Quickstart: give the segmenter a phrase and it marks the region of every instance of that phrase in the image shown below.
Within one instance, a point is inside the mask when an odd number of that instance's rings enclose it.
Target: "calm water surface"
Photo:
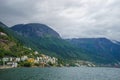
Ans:
[[[82,67],[72,67],[68,68],[64,67],[65,68],[18,68],[10,69],[0,70],[0,80],[120,80],[120,68],[98,68]]]

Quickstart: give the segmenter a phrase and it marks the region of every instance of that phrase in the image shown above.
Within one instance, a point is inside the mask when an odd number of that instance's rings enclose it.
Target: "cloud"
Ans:
[[[111,39],[118,40],[120,41],[120,36],[119,38],[120,32],[120,13],[119,9],[120,5],[119,6],[120,2],[119,0],[68,0],[70,1],[66,0],[1,0],[0,7],[0,17],[1,21],[2,21],[10,26],[21,23],[29,23],[34,22],[43,23],[48,25],[55,30],[60,33],[63,38],[71,38],[88,37],[106,37]]]

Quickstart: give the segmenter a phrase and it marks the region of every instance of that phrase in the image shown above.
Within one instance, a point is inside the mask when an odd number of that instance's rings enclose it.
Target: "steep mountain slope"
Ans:
[[[31,40],[30,40],[23,36],[19,35],[14,31],[8,28],[8,26],[1,22],[0,23],[0,28],[1,26],[3,30],[4,28],[4,31],[8,33],[8,34],[12,36],[17,40],[20,41],[18,42],[23,44],[21,45],[25,45],[25,46],[33,48],[35,50],[40,51],[39,48],[37,48],[35,44],[32,44]]]
[[[78,49],[72,45],[68,42],[60,38],[59,34],[57,32],[45,25],[37,23],[32,23],[28,24],[24,24],[16,25],[10,28],[13,30],[18,33],[18,34],[23,36],[30,40],[32,44],[36,45],[36,47],[40,49],[42,53],[53,56],[55,56],[65,59],[80,59],[87,60],[89,59],[89,55],[88,57],[83,50],[79,49]]]
[[[66,40],[68,41],[74,45],[87,51],[91,54],[102,57],[104,59],[106,59],[110,61],[110,62],[114,62],[115,60],[115,62],[120,61],[120,47],[119,42],[113,43],[112,41],[105,38],[79,38],[77,39],[70,39]]]
[[[12,35],[8,33],[11,33],[7,31],[9,31],[9,27],[8,29],[5,25],[1,24],[3,25],[0,24],[0,58],[7,56],[7,57],[10,56],[16,57],[31,53],[32,53],[32,50],[30,50],[26,48],[24,48],[24,46],[18,41],[20,40],[18,40]]]

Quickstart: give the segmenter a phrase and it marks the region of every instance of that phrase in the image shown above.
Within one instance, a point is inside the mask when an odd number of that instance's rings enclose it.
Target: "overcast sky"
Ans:
[[[27,23],[42,23],[48,25],[55,30],[64,38],[76,38],[101,37],[106,37],[111,39],[118,40],[120,41],[120,0],[0,0],[0,21],[1,21],[9,26],[12,26],[16,24]]]

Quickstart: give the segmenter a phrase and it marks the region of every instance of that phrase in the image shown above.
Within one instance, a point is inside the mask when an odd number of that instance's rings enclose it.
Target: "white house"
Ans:
[[[2,58],[3,61],[9,61],[9,58],[7,57]]]
[[[20,58],[16,58],[15,61],[20,62]]]
[[[34,54],[39,54],[38,51],[35,51]]]
[[[7,36],[5,33],[1,32],[0,31],[0,35],[5,36]]]
[[[11,57],[10,56],[9,61],[13,61],[13,58]]]
[[[26,56],[22,56],[21,59],[21,61],[24,61],[28,59],[28,57]]]
[[[16,68],[18,65],[18,63],[14,62],[13,61],[12,67]]]

